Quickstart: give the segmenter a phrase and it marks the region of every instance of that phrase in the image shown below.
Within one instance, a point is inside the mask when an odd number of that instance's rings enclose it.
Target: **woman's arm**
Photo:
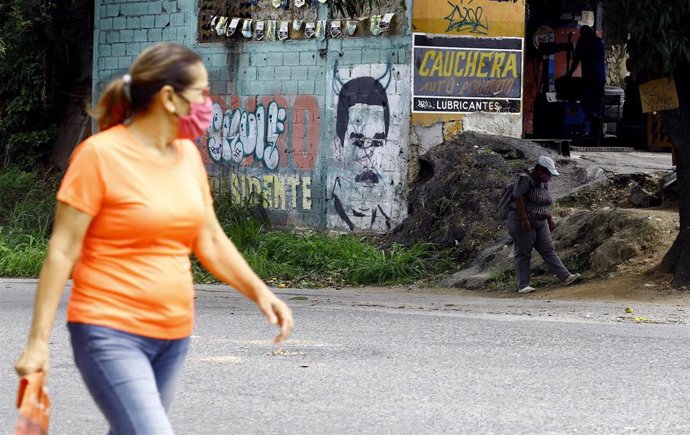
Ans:
[[[39,276],[38,288],[36,293],[32,323],[26,347],[16,363],[15,368],[18,374],[22,376],[41,370],[47,373],[49,366],[49,341],[53,324],[59,301],[64,291],[65,284],[80,253],[84,236],[92,220],[91,216],[63,203],[58,202],[53,230],[50,240],[47,255],[43,263]]]
[[[528,219],[525,206],[524,199],[521,195],[515,200],[515,204],[516,212],[520,220],[522,229],[526,231],[531,230],[531,225]]]
[[[223,231],[217,219],[213,206],[209,204],[206,211],[206,220],[203,228],[195,240],[193,251],[204,267],[215,276],[232,287],[257,304],[260,310],[270,323],[280,325],[281,331],[273,340],[277,343],[286,339],[290,334],[293,328],[293,320],[290,308],[272,292],[251,268],[241,254]]]

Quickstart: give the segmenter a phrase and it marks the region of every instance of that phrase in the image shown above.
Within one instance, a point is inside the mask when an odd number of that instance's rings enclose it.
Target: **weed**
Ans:
[[[491,273],[491,277],[488,283],[488,289],[494,291],[501,290],[505,290],[507,287],[515,285],[515,275],[514,271],[510,270],[495,270]]]
[[[558,278],[554,276],[550,275],[545,275],[541,276],[534,277],[531,281],[533,286],[540,287],[548,287],[561,284]]]
[[[0,276],[17,277],[22,277],[26,278],[38,276],[39,272],[47,251],[47,243],[46,239],[33,237],[29,235],[7,233],[3,228],[0,228]]]

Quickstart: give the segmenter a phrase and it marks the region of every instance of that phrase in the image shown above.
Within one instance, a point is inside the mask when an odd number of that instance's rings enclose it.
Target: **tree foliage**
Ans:
[[[690,25],[690,0],[609,0],[606,4],[608,20],[606,31],[625,40],[631,58],[633,76],[640,82],[663,77],[671,77],[675,81],[679,104],[677,109],[662,111],[663,128],[675,150],[679,219],[680,228],[677,238],[657,269],[661,272],[673,274],[673,283],[680,287],[690,285]]]
[[[626,42],[630,56],[634,60],[632,73],[636,77],[639,73],[649,79],[669,76],[682,63],[690,63],[690,0],[606,0],[607,41],[617,40]]]
[[[39,1],[11,0],[0,5],[0,37],[2,48],[0,52],[0,139],[0,168],[11,163],[26,167],[30,167],[42,153],[46,145],[55,132],[55,124],[47,120],[43,111],[46,107],[43,97],[45,81],[44,66],[45,44],[42,40],[41,28],[50,18],[44,5]]]
[[[0,3],[0,169],[11,164],[28,169],[43,159],[56,135],[68,84],[78,75],[73,45],[92,36],[90,22],[91,0],[5,0]]]

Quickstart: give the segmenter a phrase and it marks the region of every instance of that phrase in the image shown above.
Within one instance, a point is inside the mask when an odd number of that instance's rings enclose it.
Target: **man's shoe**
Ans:
[[[522,288],[517,292],[522,293],[530,293],[535,291],[536,289],[530,286],[527,286]]]
[[[574,273],[576,274],[571,274],[568,276],[564,282],[564,285],[567,286],[576,282],[580,280],[581,279],[581,275],[578,273]]]

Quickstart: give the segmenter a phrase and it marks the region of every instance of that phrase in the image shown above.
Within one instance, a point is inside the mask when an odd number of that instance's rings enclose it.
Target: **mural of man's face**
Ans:
[[[386,141],[385,124],[385,115],[383,106],[358,103],[348,108],[348,123],[345,137],[346,145],[353,157],[354,161],[361,165],[361,170],[355,177],[355,182],[370,186],[380,182],[381,176],[379,172],[379,163],[375,152],[377,148],[383,147]]]

